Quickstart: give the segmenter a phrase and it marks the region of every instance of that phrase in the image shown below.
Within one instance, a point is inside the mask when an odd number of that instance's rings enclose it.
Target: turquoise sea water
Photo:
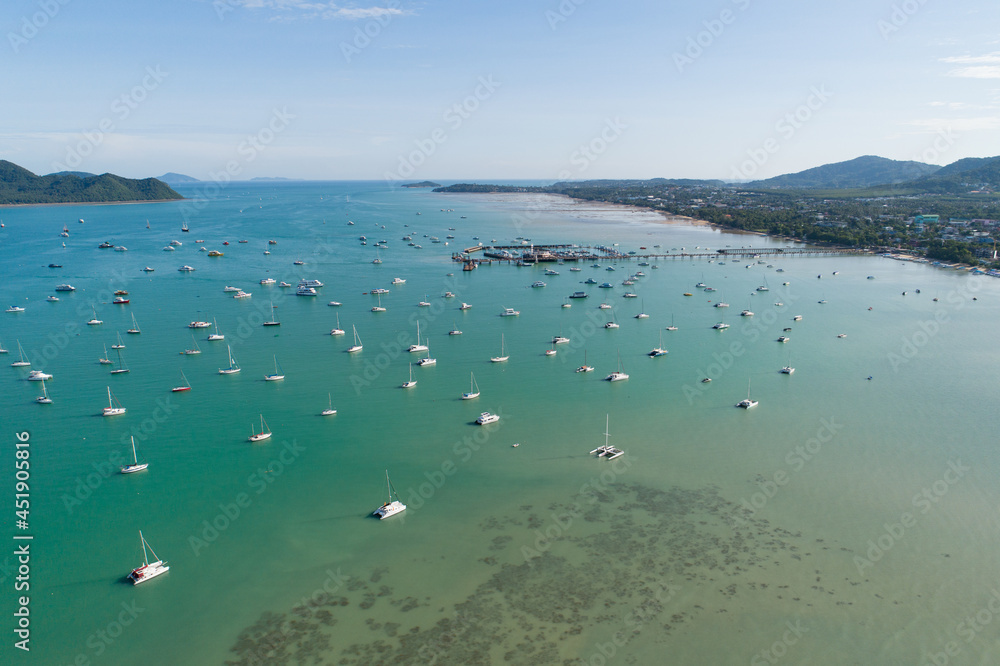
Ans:
[[[3,401],[6,556],[1,607],[10,627],[2,651],[16,663],[525,663],[699,663],[924,663],[951,649],[950,663],[996,663],[1000,620],[991,609],[1000,489],[994,441],[1000,282],[968,273],[873,257],[698,261],[613,262],[547,277],[543,267],[487,266],[463,273],[449,253],[482,240],[619,244],[620,250],[785,246],[779,241],[660,220],[659,216],[547,197],[449,196],[370,183],[237,184],[202,203],[4,209],[0,234],[3,304],[22,304],[25,313],[0,313],[0,341],[13,362],[19,340],[33,366],[55,375],[46,385],[53,405],[33,404],[41,386],[8,367]],[[31,534],[31,654],[14,649],[13,534]],[[30,528],[14,528],[14,438],[31,433]],[[142,559],[138,530],[172,569],[167,575],[135,588],[123,579]],[[403,390],[418,320],[438,365],[414,368],[415,389]],[[386,468],[408,511],[382,523],[366,516],[384,500]],[[97,360],[121,332],[130,374],[113,376]],[[604,440],[605,418],[624,457],[612,463],[586,455]],[[114,473],[129,453],[130,434],[150,469],[127,477]],[[322,279],[317,299],[258,282]],[[227,341],[209,342],[187,322],[215,319]],[[245,441],[261,414],[275,434],[266,444]],[[109,386],[128,414],[103,419]],[[625,299],[621,280],[638,269],[637,299]],[[472,423],[484,409],[501,414],[500,423],[482,429]],[[612,304],[621,328],[606,331],[602,299]],[[44,301],[64,281],[78,288],[55,304]],[[555,334],[571,338],[553,358],[543,354]],[[629,381],[603,382],[620,357]],[[370,313],[375,287],[385,287],[384,313]],[[228,343],[243,371],[224,377]],[[735,410],[750,381],[756,409]],[[462,402],[473,371],[483,395]],[[503,334],[511,359],[492,365]],[[232,300],[227,284],[251,291],[251,299]],[[287,379],[265,383],[276,359]],[[129,305],[110,304],[116,289],[129,291]],[[661,334],[667,357],[647,358]],[[129,248],[126,253],[96,248],[104,239]],[[365,349],[350,356],[354,325]],[[173,395],[183,372],[194,389]],[[282,326],[262,328],[273,306]],[[321,418],[330,394],[338,415]],[[389,241],[376,266],[374,241]],[[591,275],[614,290],[580,284]],[[585,354],[594,373],[575,374]],[[125,335],[134,313],[142,334]],[[577,289],[591,296],[561,307]],[[346,337],[330,337],[338,315]],[[520,317],[498,317],[505,306],[520,310]],[[103,326],[86,326],[95,308]],[[226,252],[210,259],[198,246]],[[722,316],[731,329],[710,329]]]

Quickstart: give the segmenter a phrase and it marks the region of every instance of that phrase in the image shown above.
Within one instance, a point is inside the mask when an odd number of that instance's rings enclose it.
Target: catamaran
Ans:
[[[427,356],[418,360],[417,364],[420,366],[425,366],[436,365],[436,358],[432,358],[429,353],[429,344],[429,340],[425,339],[425,342],[428,343],[425,347],[427,351]]]
[[[275,367],[275,371],[273,374],[269,374],[264,377],[265,381],[279,381],[284,379],[285,375],[279,371],[279,367],[276,360],[276,356],[274,356]]]
[[[36,398],[36,402],[40,404],[51,404],[52,402],[51,398],[47,394],[44,378],[41,382],[42,390],[42,395]]]
[[[746,399],[742,400],[734,406],[747,409],[754,407],[758,405],[758,401],[752,400],[750,396],[750,380],[748,377],[748,394]]]
[[[674,325],[674,316],[672,313],[671,324],[671,325],[666,327],[665,330],[671,331],[675,331],[679,329]]]
[[[662,330],[659,335],[659,345],[655,348],[650,351],[647,355],[651,357],[659,357],[668,354],[668,350],[664,349],[662,346]]]
[[[420,332],[419,319],[417,322],[417,334],[416,343],[411,345],[407,350],[412,353],[417,352],[428,351],[428,348],[426,344],[420,344]]]
[[[478,386],[474,377],[474,373],[470,373],[471,377],[470,391],[466,393],[463,393],[462,398],[464,400],[468,400],[480,397],[480,390]]]
[[[133,452],[133,462],[125,465],[120,470],[122,474],[127,474],[141,471],[147,469],[149,463],[138,463],[135,444],[134,441],[134,436],[132,436],[131,441]]]
[[[584,364],[577,368],[574,372],[580,373],[584,373],[593,371],[595,369],[587,364],[587,353],[585,349]]]
[[[398,495],[392,485],[386,469],[386,476],[388,491],[388,501],[375,510],[372,515],[377,517],[381,520],[402,512],[406,509],[406,505],[398,500]],[[393,499],[394,495],[397,499]]]
[[[17,344],[19,352],[19,360],[11,363],[11,367],[28,367],[31,365],[29,361],[25,360],[24,351],[18,340]]]
[[[643,299],[642,304],[641,311],[633,317],[639,319],[644,319],[649,318],[649,314],[645,313],[644,310],[644,301]]]
[[[499,415],[488,412],[483,412],[480,416],[476,421],[476,424],[481,425],[485,425],[499,421]]]
[[[229,359],[229,368],[219,368],[219,374],[234,374],[239,373],[241,369],[238,365],[234,360],[231,351],[231,346],[227,346],[228,353]]]
[[[207,338],[208,341],[216,341],[225,339],[225,335],[220,332],[215,318],[213,318],[214,329],[215,333],[210,333]]]
[[[257,433],[252,425],[252,434],[248,437],[248,441],[253,442],[259,442],[270,438],[272,434],[269,428],[263,418],[262,414],[260,415],[261,427],[261,432]]]
[[[163,561],[158,558],[153,562],[149,562],[147,550],[156,558],[156,554],[145,540],[140,529],[140,539],[142,544],[144,556],[144,564],[136,568],[129,574],[128,578],[135,585],[145,582],[169,571],[169,566]]]
[[[612,460],[624,455],[624,451],[617,448],[609,444],[609,415],[606,415],[606,421],[605,444],[596,448],[590,452],[591,456],[595,454],[599,457],[605,457],[609,460]]]
[[[109,416],[120,415],[126,413],[127,409],[122,406],[117,400],[113,398],[109,386],[108,388],[109,406],[104,408],[102,412],[103,416],[107,417]]]
[[[371,312],[386,312],[386,308],[381,306],[381,294],[376,294],[378,301],[378,305],[371,308]]]
[[[413,380],[412,371],[412,362],[409,365],[409,380],[403,383],[400,387],[407,389],[416,386],[417,381]]]
[[[332,394],[328,394],[329,404],[328,408],[322,411],[321,415],[325,416],[329,416],[337,414],[337,410],[332,407]]]
[[[170,390],[173,392],[181,392],[190,391],[191,389],[189,382],[183,372],[181,371],[182,378],[184,382],[182,385],[175,387]]]
[[[505,341],[503,333],[501,336],[501,348],[499,356],[491,357],[491,362],[497,363],[500,362],[505,362],[509,359],[509,355],[505,352]]]
[[[347,350],[348,353],[355,353],[360,351],[363,349],[363,345],[359,336],[356,329],[356,325],[352,325],[352,328],[354,336],[354,345]]]
[[[623,367],[620,356],[620,350],[618,356],[618,369],[605,377],[606,381],[615,382],[629,379],[629,375],[625,373]]]

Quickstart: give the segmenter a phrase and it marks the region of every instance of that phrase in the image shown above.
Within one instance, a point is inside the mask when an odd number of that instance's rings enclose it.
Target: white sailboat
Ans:
[[[497,363],[501,362],[505,362],[509,359],[509,355],[507,353],[505,349],[505,344],[504,333],[501,336],[501,348],[499,356],[491,357],[491,362]]]
[[[335,328],[332,329],[330,333],[331,336],[340,336],[345,334],[345,331],[341,328],[339,320],[339,313],[337,313],[336,319],[337,323]]]
[[[750,394],[750,380],[748,377],[748,394],[746,399],[742,400],[734,406],[742,408],[747,409],[754,407],[758,405],[758,401],[751,400]]]
[[[412,371],[412,362],[409,365],[409,380],[405,382],[400,387],[406,389],[416,386],[417,381],[413,380]]]
[[[8,353],[8,350],[4,348],[3,347],[1,342],[0,344],[0,354],[4,354]]]
[[[229,361],[229,368],[219,368],[219,374],[235,374],[240,372],[240,368],[233,358],[231,351],[231,346],[227,346]]]
[[[618,369],[605,377],[605,380],[612,382],[622,381],[629,379],[629,375],[625,373],[623,367],[620,356],[620,350],[618,356]]]
[[[372,312],[386,312],[386,308],[381,306],[381,293],[375,295],[377,295],[378,302],[377,306],[373,306],[371,309]]]
[[[420,366],[427,366],[436,365],[436,358],[432,358],[429,353],[429,340],[425,340],[426,343],[425,348],[427,351],[427,356],[418,360],[417,364]]]
[[[279,381],[284,380],[285,376],[284,374],[280,372],[279,367],[276,360],[276,356],[274,356],[275,368],[275,372],[264,377],[265,381]]]
[[[129,373],[129,370],[122,357],[120,348],[116,350],[118,357],[118,368],[111,370],[111,374],[120,374]]]
[[[159,559],[145,540],[140,529],[140,538],[143,549],[144,564],[136,568],[129,574],[128,579],[132,581],[133,585],[137,585],[165,573],[170,570],[167,563]],[[147,548],[156,560],[150,563],[147,553]]]
[[[425,345],[420,344],[420,323],[418,319],[417,324],[417,332],[416,343],[411,345],[407,350],[412,353],[417,352],[428,351],[428,347],[424,344]]]
[[[263,418],[262,413],[260,416],[261,426],[261,430],[258,434],[252,424],[252,434],[248,437],[248,441],[253,442],[259,442],[270,438],[272,434],[269,428]]]
[[[332,407],[332,394],[328,394],[329,404],[328,408],[322,411],[321,415],[325,416],[329,416],[337,414],[337,410]]]
[[[109,406],[104,408],[101,414],[106,417],[110,416],[119,415],[126,413],[127,409],[125,408],[113,397],[109,386],[108,389]]]
[[[183,354],[188,355],[197,355],[201,353],[201,351],[197,344],[196,340],[192,333],[192,339],[193,347],[189,349],[184,350]]]
[[[388,500],[371,514],[377,517],[381,520],[402,512],[406,509],[406,505],[398,500],[398,495],[392,485],[386,469],[386,476],[388,491]],[[394,495],[397,499],[393,499]]]
[[[134,436],[132,436],[131,440],[133,452],[133,462],[125,465],[120,470],[122,474],[127,474],[141,471],[147,469],[149,463],[138,463],[136,449],[134,441]]]
[[[674,321],[674,316],[672,313],[671,321],[671,325],[666,327],[665,330],[672,331],[677,331],[678,327],[675,326]]]
[[[363,347],[361,340],[356,329],[356,325],[352,325],[352,328],[354,336],[354,345],[347,350],[348,353],[355,353],[361,351]]]
[[[659,345],[646,354],[651,357],[659,357],[668,354],[668,350],[667,350],[662,347],[662,330],[659,335]]]
[[[99,360],[99,364],[109,365],[113,363],[109,358],[107,348],[105,343],[104,348],[104,354]]]
[[[51,404],[52,402],[51,398],[47,394],[44,378],[41,382],[42,390],[42,395],[36,398],[36,402],[40,404]]]
[[[94,315],[92,319],[86,322],[90,326],[99,325],[103,324],[103,321],[98,319],[96,311],[96,307],[93,307],[93,315]]]
[[[127,334],[140,334],[141,332],[136,320],[134,313],[131,314],[132,321],[133,327],[127,330]]]
[[[19,360],[11,363],[11,367],[28,367],[31,365],[30,362],[25,359],[24,351],[18,340],[17,344],[19,352]]]
[[[462,398],[464,400],[468,400],[480,397],[480,390],[478,386],[474,377],[474,373],[470,373],[471,378],[470,391],[466,393],[463,393]]]
[[[209,334],[207,338],[208,341],[216,341],[225,339],[225,335],[220,332],[215,318],[213,318],[214,332]]]
[[[580,373],[592,372],[594,369],[594,367],[587,365],[587,352],[585,349],[585,354],[584,361],[583,365],[582,365],[575,370],[575,372]]]
[[[125,346],[121,338],[120,333],[117,333],[117,337],[118,343],[112,345],[112,349],[123,349],[126,347]]]
[[[644,319],[649,318],[649,314],[645,313],[644,308],[644,300],[640,303],[642,304],[641,311],[633,317],[639,319]]]
[[[276,315],[275,306],[273,305],[273,301],[271,301],[271,305],[272,317],[271,319],[262,323],[263,326],[280,326],[280,321],[276,320]]]
[[[609,415],[606,415],[606,423],[605,444],[590,451],[591,456],[595,454],[599,457],[604,457],[610,460],[612,460],[624,455],[624,451],[612,445],[610,445],[609,440],[610,435],[609,430]]]
[[[183,392],[190,391],[191,387],[189,382],[183,372],[181,371],[182,378],[184,382],[182,385],[175,387],[170,390],[173,392]]]

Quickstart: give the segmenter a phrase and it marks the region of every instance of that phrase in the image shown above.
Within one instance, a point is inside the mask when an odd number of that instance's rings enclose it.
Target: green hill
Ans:
[[[757,189],[855,189],[913,181],[934,174],[940,167],[913,161],[900,161],[874,156],[863,156],[847,161],[823,165],[795,173],[749,183],[747,187]]]
[[[973,191],[995,191],[1000,190],[1000,156],[987,158],[967,158],[959,160],[942,168],[931,176],[916,180],[909,185],[923,191],[933,193],[947,193],[958,194]]]
[[[53,174],[45,176],[38,176],[24,168],[5,160],[0,160],[0,204],[90,203],[173,200],[184,198],[163,182],[153,178],[138,180],[125,178],[111,174],[83,177],[72,174]]]

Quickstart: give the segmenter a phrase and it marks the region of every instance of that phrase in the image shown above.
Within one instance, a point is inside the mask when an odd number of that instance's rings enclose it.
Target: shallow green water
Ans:
[[[746,663],[779,655],[790,663],[918,663],[955,640],[965,663],[992,663],[998,651],[992,624],[970,635],[958,624],[989,603],[999,500],[993,447],[998,284],[989,278],[880,258],[768,259],[768,264],[662,260],[633,286],[639,299],[621,298],[635,262],[544,277],[542,268],[494,266],[463,273],[448,254],[479,241],[620,243],[620,249],[782,245],[766,239],[659,221],[655,216],[544,199],[448,197],[424,191],[389,191],[380,183],[235,184],[189,216],[190,233],[179,232],[185,204],[4,209],[3,298],[27,311],[0,315],[0,338],[12,362],[19,340],[34,365],[56,375],[46,386],[54,405],[33,404],[41,389],[19,369],[7,368],[3,470],[13,497],[14,432],[31,432],[32,663],[71,663],[79,654],[95,663],[437,663],[662,663]],[[172,568],[169,574],[136,589],[122,579],[141,559],[138,529]],[[438,365],[414,368],[415,389],[403,390],[418,320]],[[386,467],[408,511],[383,523],[365,517],[384,500]],[[96,360],[122,331],[130,374],[113,376]],[[326,282],[315,300],[257,283],[266,276],[294,284],[301,276]],[[127,456],[130,433],[150,469],[135,475],[108,474]],[[187,357],[194,319],[216,320],[227,342],[207,342],[204,328],[194,332],[202,354]],[[613,464],[586,455],[602,441],[608,414],[612,442],[628,452]],[[261,413],[275,434],[266,445],[245,442]],[[109,387],[129,413],[102,419]],[[484,409],[501,413],[499,424],[482,429],[471,423]],[[612,303],[621,328],[606,331],[602,299]],[[43,300],[63,281],[78,287],[55,304]],[[1,607],[9,619],[16,605],[8,575]],[[620,357],[630,381],[603,382]],[[223,377],[228,343],[243,372]],[[372,313],[374,287],[386,287],[385,313]],[[347,355],[354,325],[365,343],[361,354]],[[543,354],[559,334],[572,338],[553,358]],[[738,411],[750,380],[758,408]],[[483,394],[462,402],[472,371]],[[240,302],[222,291],[228,284],[254,293]],[[588,276],[615,284],[613,291],[579,284]],[[511,358],[493,365],[502,332]],[[278,358],[285,382],[263,382]],[[129,248],[127,253],[96,249],[107,238]],[[130,305],[110,304],[115,289],[129,290]],[[172,395],[183,371],[194,390]],[[667,357],[647,358],[662,334]],[[274,305],[281,327],[261,327]],[[592,297],[559,307],[577,289]],[[134,313],[143,334],[124,335]],[[373,242],[389,241],[376,266]],[[209,259],[194,240],[226,255]],[[722,316],[732,327],[723,333],[710,329]],[[520,317],[498,317],[504,306],[520,309]],[[324,419],[329,393],[339,414]],[[344,338],[327,335],[339,316]],[[701,280],[720,290],[709,294],[693,287]],[[95,306],[103,326],[86,327]],[[184,242],[174,253],[161,250],[174,238]],[[585,355],[594,373],[577,374]],[[422,250],[399,240],[410,232]]]

